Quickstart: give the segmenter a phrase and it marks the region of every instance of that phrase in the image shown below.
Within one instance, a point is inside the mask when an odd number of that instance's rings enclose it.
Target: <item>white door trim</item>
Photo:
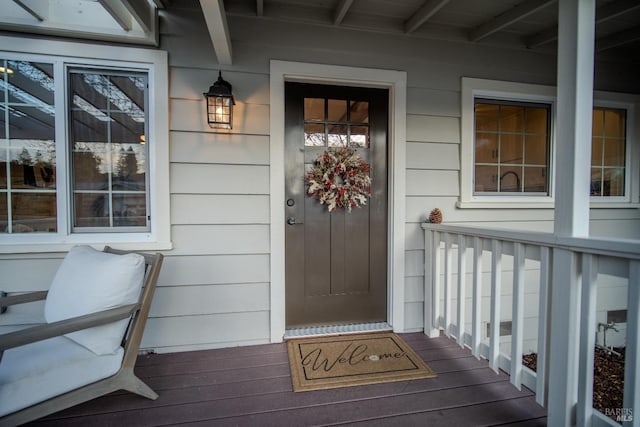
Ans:
[[[284,85],[285,81],[293,81],[371,87],[389,88],[389,143],[391,147],[389,159],[389,187],[388,286],[389,292],[388,321],[396,332],[403,332],[404,325],[405,192],[406,136],[406,72],[398,71],[271,60],[270,65],[270,256],[270,330],[271,342],[282,342],[285,332],[285,177],[284,152],[285,116]]]

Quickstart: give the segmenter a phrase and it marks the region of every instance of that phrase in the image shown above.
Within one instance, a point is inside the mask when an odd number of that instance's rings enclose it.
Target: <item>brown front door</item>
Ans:
[[[285,206],[287,223],[285,227],[286,263],[286,328],[305,326],[387,321],[387,156],[388,90],[378,89],[296,83],[285,83],[285,163],[286,171]],[[353,208],[350,213],[343,209],[330,212],[314,198],[306,194],[305,174],[310,168],[314,160],[328,149],[349,145],[371,166],[371,195],[365,206]]]

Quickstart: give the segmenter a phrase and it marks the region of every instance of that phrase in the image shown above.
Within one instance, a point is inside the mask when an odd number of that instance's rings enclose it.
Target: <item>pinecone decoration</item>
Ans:
[[[429,222],[431,223],[438,224],[442,223],[443,216],[441,211],[437,208],[435,208],[430,212],[429,217]]]

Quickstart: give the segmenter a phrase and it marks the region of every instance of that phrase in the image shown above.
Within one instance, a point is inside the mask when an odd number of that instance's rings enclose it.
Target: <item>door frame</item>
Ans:
[[[285,110],[284,81],[339,85],[358,86],[389,89],[389,114],[388,143],[390,147],[388,159],[388,240],[387,263],[388,321],[395,332],[404,332],[404,320],[405,218],[405,203],[406,185],[405,181],[406,149],[406,106],[407,74],[402,71],[271,60],[270,65],[270,283],[270,342],[282,342],[285,332],[285,168],[284,160]]]

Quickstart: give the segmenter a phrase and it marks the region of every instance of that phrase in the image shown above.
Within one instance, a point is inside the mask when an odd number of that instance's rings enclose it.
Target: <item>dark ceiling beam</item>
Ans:
[[[468,37],[471,42],[476,42],[492,34],[516,23],[530,15],[556,2],[556,0],[526,0],[521,3],[490,20],[481,24],[469,32]]]
[[[596,52],[601,52],[605,50],[620,46],[640,40],[640,25],[623,31],[606,36],[596,40],[596,44],[595,48]]]
[[[415,31],[427,21],[451,0],[427,0],[414,14],[405,21],[404,26],[404,31],[407,35]]]
[[[344,19],[349,9],[352,5],[354,0],[340,0],[333,14],[333,25],[340,25]]]
[[[618,0],[600,7],[596,11],[596,24],[598,24],[617,17],[640,7],[640,1],[636,0]],[[532,49],[557,40],[558,35],[557,24],[556,26],[550,27],[528,38],[526,42],[526,46]]]

